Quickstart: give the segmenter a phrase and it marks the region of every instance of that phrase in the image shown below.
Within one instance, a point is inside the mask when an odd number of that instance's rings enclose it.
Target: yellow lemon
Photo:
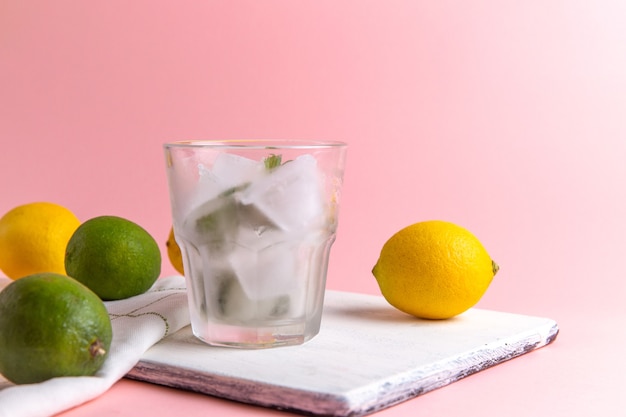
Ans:
[[[173,228],[170,228],[168,239],[166,242],[168,257],[171,263],[175,270],[181,274],[184,274],[184,270],[181,250],[175,239]]]
[[[80,225],[79,219],[67,208],[50,202],[35,202],[18,206],[6,213],[0,220],[0,268],[10,279],[16,279],[36,273],[47,272],[65,274],[64,260],[67,243],[74,232]]]
[[[470,232],[464,228],[449,222],[435,220],[416,223],[397,232],[384,244],[377,262],[372,272],[384,297],[391,305],[404,312],[420,318],[433,319],[445,319],[458,315],[476,304],[483,296],[499,268],[489,255],[479,240]]]

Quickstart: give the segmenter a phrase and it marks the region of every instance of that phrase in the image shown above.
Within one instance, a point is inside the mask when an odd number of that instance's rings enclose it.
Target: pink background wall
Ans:
[[[581,298],[602,297],[602,308],[611,308],[626,290],[619,261],[624,256],[626,227],[626,27],[623,20],[626,3],[618,1],[340,1],[61,1],[3,0],[0,11],[0,212],[33,200],[50,200],[71,207],[82,220],[105,213],[126,216],[142,225],[163,243],[171,225],[161,145],[170,140],[221,138],[308,138],[345,140],[350,146],[339,235],[333,251],[328,287],[378,293],[370,271],[384,242],[393,232],[416,221],[437,218],[460,223],[478,235],[502,267],[499,277],[481,303],[485,307],[546,314],[557,313],[561,305],[581,306]],[[166,260],[163,274],[174,272]]]
[[[423,411],[445,416],[454,403],[502,416],[502,407],[486,404],[475,392],[498,392],[490,398],[512,405],[520,413],[551,410],[553,415],[607,415],[621,393],[623,366],[625,281],[626,227],[626,5],[625,1],[391,0],[245,1],[79,0],[0,0],[0,214],[28,201],[49,200],[68,206],[83,220],[102,214],[120,215],[140,223],[164,246],[171,222],[161,146],[166,140],[223,138],[305,138],[345,140],[350,145],[338,239],[332,252],[328,288],[379,294],[370,271],[384,242],[397,230],[414,222],[436,218],[456,222],[475,232],[502,267],[479,307],[550,317],[558,321],[563,331],[554,347],[493,371],[501,378],[475,377],[418,400]],[[150,393],[132,398],[132,404],[151,404]],[[525,390],[503,389],[514,377]],[[174,273],[165,257],[163,275]],[[118,398],[125,388],[118,388],[106,398]],[[461,395],[461,402],[451,401],[447,395]]]

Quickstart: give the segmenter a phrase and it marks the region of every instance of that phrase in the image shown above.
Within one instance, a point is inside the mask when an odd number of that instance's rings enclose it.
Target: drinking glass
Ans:
[[[318,334],[321,322],[327,270],[331,246],[335,240],[347,146],[344,142],[269,140],[225,140],[221,141],[189,141],[166,143],[164,147],[175,239],[181,249],[188,294],[192,330],[196,337],[210,345],[246,348],[262,348],[301,344]]]

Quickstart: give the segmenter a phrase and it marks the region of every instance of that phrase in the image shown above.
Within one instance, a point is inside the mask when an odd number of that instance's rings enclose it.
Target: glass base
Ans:
[[[202,331],[198,331],[192,327],[194,335],[200,340],[209,345],[219,347],[226,347],[246,349],[261,349],[285,346],[299,345],[304,343],[314,337],[319,331],[319,327],[313,331],[311,329],[307,329],[304,323],[275,326],[259,327],[248,327],[220,324],[211,324]]]

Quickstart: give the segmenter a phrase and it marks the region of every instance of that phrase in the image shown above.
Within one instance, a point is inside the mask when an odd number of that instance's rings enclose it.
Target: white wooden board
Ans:
[[[366,415],[449,384],[474,373],[551,343],[557,336],[558,324],[550,319],[477,309],[472,309],[455,318],[443,321],[430,321],[413,318],[394,309],[381,297],[361,294],[327,291],[321,332],[304,345],[260,350],[243,350],[208,346],[195,339],[188,326],[165,339],[149,350],[127,377],[163,385],[190,390],[237,401],[313,415],[349,416]]]

